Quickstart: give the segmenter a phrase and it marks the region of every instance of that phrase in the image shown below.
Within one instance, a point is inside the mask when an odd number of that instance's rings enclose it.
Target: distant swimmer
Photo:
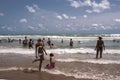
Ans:
[[[25,35],[25,39],[23,41],[23,46],[26,47],[27,47],[28,43],[28,40],[26,36]]]
[[[20,39],[19,39],[19,43],[20,45],[22,40]]]
[[[79,45],[81,42],[82,41],[78,41]]]
[[[30,39],[29,42],[29,49],[33,48],[33,45],[34,43],[32,39]]]
[[[62,38],[61,43],[63,43],[63,39]]]
[[[103,48],[105,50],[104,40],[103,42],[102,37],[99,37],[99,40],[97,40],[97,43],[95,48],[96,52],[96,60],[98,57],[99,52],[100,54],[100,58],[102,58]]]
[[[55,47],[53,43],[50,45],[50,49],[54,49]]]
[[[72,49],[73,45],[73,41],[74,40],[70,39],[70,46]]]
[[[48,46],[50,46],[51,42],[50,38],[49,37],[47,42]]]
[[[8,43],[12,42],[11,41],[10,37],[9,39],[8,37]]]

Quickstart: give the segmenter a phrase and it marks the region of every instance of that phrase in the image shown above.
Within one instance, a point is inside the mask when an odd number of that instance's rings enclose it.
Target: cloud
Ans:
[[[70,19],[77,19],[77,17],[75,16],[71,16]]]
[[[61,17],[63,16],[58,15],[56,17],[60,20],[64,19]]]
[[[21,18],[19,22],[22,23],[27,23],[28,22],[26,18],[22,18],[22,20]]]
[[[85,18],[89,17],[87,15],[83,15],[84,19]]]
[[[62,14],[62,15],[65,19],[69,19],[69,16],[66,14]]]
[[[36,29],[32,26],[28,26],[29,29],[34,30]]]
[[[42,26],[44,25],[39,23],[38,25],[38,29],[46,29],[45,26]]]
[[[93,8],[90,10],[86,10],[86,12],[90,13],[94,12],[99,13],[105,10],[110,8],[110,4],[108,0],[103,0],[99,3],[96,3],[95,0],[94,1],[90,0],[86,0],[82,1],[78,0],[67,0],[70,2],[70,6],[75,8],[86,7],[84,6],[89,7]]]
[[[15,31],[16,29],[16,27],[11,26],[13,27],[5,25],[0,27],[2,28],[1,29],[8,31]]]
[[[93,12],[95,12],[99,13],[105,10],[110,8],[110,2],[109,4],[108,0],[102,0],[101,3],[96,3],[95,0],[92,4]]]
[[[0,16],[4,16],[4,13],[0,13]]]
[[[114,19],[115,22],[120,22],[120,19]]]
[[[10,31],[14,31],[12,27],[7,27],[7,30]]]
[[[60,15],[56,14],[58,15],[56,16],[59,20],[68,19],[77,19],[77,17],[75,16],[68,16],[68,15],[64,13],[65,14]]]
[[[90,13],[94,12],[91,10],[86,10],[85,12]]]
[[[95,27],[99,26],[99,24],[92,24],[92,26],[96,26]]]
[[[92,24],[92,27],[97,30],[103,29],[104,30],[109,29],[113,29],[109,26],[106,26],[102,24]]]
[[[5,26],[1,26],[1,29],[5,29],[7,27]]]
[[[72,0],[67,0],[70,1],[71,4],[70,5],[75,8],[77,8],[81,6],[81,2],[76,1]]]
[[[113,29],[114,31],[116,23],[115,23],[114,19],[118,18],[119,20],[119,14],[120,12],[116,13],[117,12],[111,13],[103,13],[102,15],[100,14],[91,15],[86,13],[86,14],[75,16],[65,13],[58,13],[50,11],[44,9],[40,9],[37,5],[32,5],[32,8],[34,8],[36,12],[35,11],[34,15],[29,15],[28,20],[30,21],[24,26],[27,26],[27,29],[33,31],[31,30],[38,32],[47,32],[47,30],[50,32],[64,32],[68,31],[72,32],[87,31],[94,31],[92,32],[97,31],[106,30],[108,31]],[[90,8],[93,4],[90,2],[88,1],[90,0],[85,0],[87,2],[84,2],[90,6]],[[91,11],[89,7],[87,11],[90,13],[94,12],[93,11],[91,7],[91,9]],[[21,23],[22,22],[25,22],[24,18],[23,21],[21,19]],[[83,3],[82,5],[80,5],[82,8]],[[85,1],[83,0],[81,0],[81,1]],[[95,9],[97,6],[96,4],[96,6]],[[116,27],[118,27],[117,25]],[[84,5],[85,7],[85,4]],[[95,7],[95,4],[94,5]]]
[[[39,9],[39,7],[35,4],[31,6],[27,5],[26,6],[27,10],[31,13],[36,13],[37,9]]]

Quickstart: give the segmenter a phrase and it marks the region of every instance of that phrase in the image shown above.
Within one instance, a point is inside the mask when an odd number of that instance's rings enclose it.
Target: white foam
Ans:
[[[72,76],[76,78],[90,78],[90,79],[94,77],[92,76],[90,77],[86,75],[86,72],[85,74],[81,73],[81,75],[77,75],[79,74],[75,73],[76,74],[63,72],[62,71],[54,69],[48,70],[50,69],[43,69],[42,67],[42,71],[49,72],[47,73],[53,74],[57,74],[57,75],[61,74],[67,76]],[[28,67],[30,68],[17,67],[12,67],[8,68],[0,68],[0,71],[19,71],[17,70],[24,71],[25,69],[30,70],[37,70],[38,72],[38,69],[36,68],[32,68]]]
[[[57,49],[46,49],[46,52],[50,53],[61,54],[68,54],[81,53],[89,53],[96,54],[96,51],[94,49],[88,48],[71,48],[73,49],[68,48],[64,48],[64,49],[59,48]],[[1,48],[0,51],[0,53],[13,53],[26,54],[34,54],[35,52],[35,50],[34,49],[30,49],[18,48]],[[114,53],[120,54],[120,50],[111,49],[113,50],[109,49],[108,49],[104,51],[103,54],[116,54]]]
[[[89,59],[81,60],[69,58],[67,59],[56,59],[56,61],[63,62],[85,62],[97,64],[120,64],[120,60],[110,60],[98,59]]]
[[[0,53],[13,53],[26,54],[34,54],[35,52],[36,51],[32,49],[28,49],[18,48],[7,48],[5,49],[0,49]]]
[[[105,73],[99,74],[94,74],[86,72],[80,72],[79,70],[75,70],[71,72],[67,71],[67,72],[56,69],[49,69],[51,70],[47,69],[43,69],[42,67],[42,71],[49,72],[47,73],[59,75],[61,74],[67,76],[72,76],[76,78],[83,78],[87,79],[85,78],[89,79],[93,79],[94,80],[94,79],[103,80],[114,80],[112,79],[117,80],[119,80],[120,77],[118,76],[115,77],[115,78],[111,75],[108,76],[108,75],[104,77],[101,77],[105,75]],[[8,68],[0,68],[0,71],[18,71],[16,70],[24,71],[26,69],[31,72],[31,70],[39,71],[38,70],[38,68],[34,68],[28,67],[30,68],[18,67],[12,67]],[[0,79],[1,80],[8,80],[6,79]]]
[[[80,72],[79,70],[75,70],[71,72],[67,71],[67,72],[59,70],[53,69],[51,70],[46,69],[42,70],[45,71],[51,74],[57,74],[57,75],[61,74],[66,76],[70,76],[71,78],[71,76],[75,78],[83,78],[87,79],[100,80],[119,80],[120,78],[120,76],[118,76],[108,75],[103,72],[104,73],[97,74],[86,72]]]
[[[12,67],[8,68],[0,68],[0,71],[14,71],[19,70],[23,70],[23,68],[21,67]]]
[[[72,76],[76,78],[83,78],[92,79],[96,79],[98,77],[93,76],[95,77],[91,76],[90,76],[85,73],[80,72],[76,73],[62,72],[64,71],[56,70],[55,69],[53,70],[54,69],[51,70],[44,69],[43,71],[45,71],[51,74],[55,74],[59,75],[60,74],[67,76],[70,76],[68,77]]]
[[[56,59],[56,61],[63,62],[77,62],[81,60],[69,58],[67,59]]]
[[[94,52],[94,50],[90,49],[84,50],[86,49],[80,48],[70,49],[66,48],[64,49],[47,49],[46,51],[49,53],[64,54],[71,53],[87,53],[91,51],[92,52]],[[34,54],[35,52],[35,50],[34,49],[30,49],[16,48],[9,48],[3,49],[5,48],[1,49],[0,48],[0,53],[14,53],[27,54]]]
[[[80,60],[81,62],[85,62],[97,64],[120,64],[120,60],[110,60],[98,59],[89,59],[87,60]]]
[[[19,71],[17,70],[22,71],[26,69],[31,70],[37,70],[35,71],[39,70],[37,68],[27,67],[29,68],[21,67],[15,67],[17,66],[13,67],[5,68],[0,68],[0,71]]]
[[[61,54],[65,54],[70,53],[70,54],[73,53],[94,53],[96,52],[92,49],[88,48],[74,48],[70,49],[68,48],[62,49],[58,48],[60,49],[56,49],[46,50],[51,53]]]

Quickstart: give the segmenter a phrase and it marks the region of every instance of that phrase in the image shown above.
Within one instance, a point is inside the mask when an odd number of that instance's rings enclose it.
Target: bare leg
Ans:
[[[39,71],[41,71],[42,64],[43,60],[41,58],[40,60],[39,67]]]
[[[96,59],[98,59],[98,55],[99,51],[98,48],[96,54]]]
[[[35,60],[31,62],[33,63],[41,60],[39,59],[35,59]]]
[[[102,58],[102,54],[103,50],[101,48],[100,53],[100,58]]]

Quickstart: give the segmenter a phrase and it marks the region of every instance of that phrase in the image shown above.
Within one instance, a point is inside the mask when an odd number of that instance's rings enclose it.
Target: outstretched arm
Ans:
[[[103,42],[103,46],[104,50],[105,50],[104,40]]]
[[[96,44],[95,50],[97,50],[98,44],[98,40]]]

